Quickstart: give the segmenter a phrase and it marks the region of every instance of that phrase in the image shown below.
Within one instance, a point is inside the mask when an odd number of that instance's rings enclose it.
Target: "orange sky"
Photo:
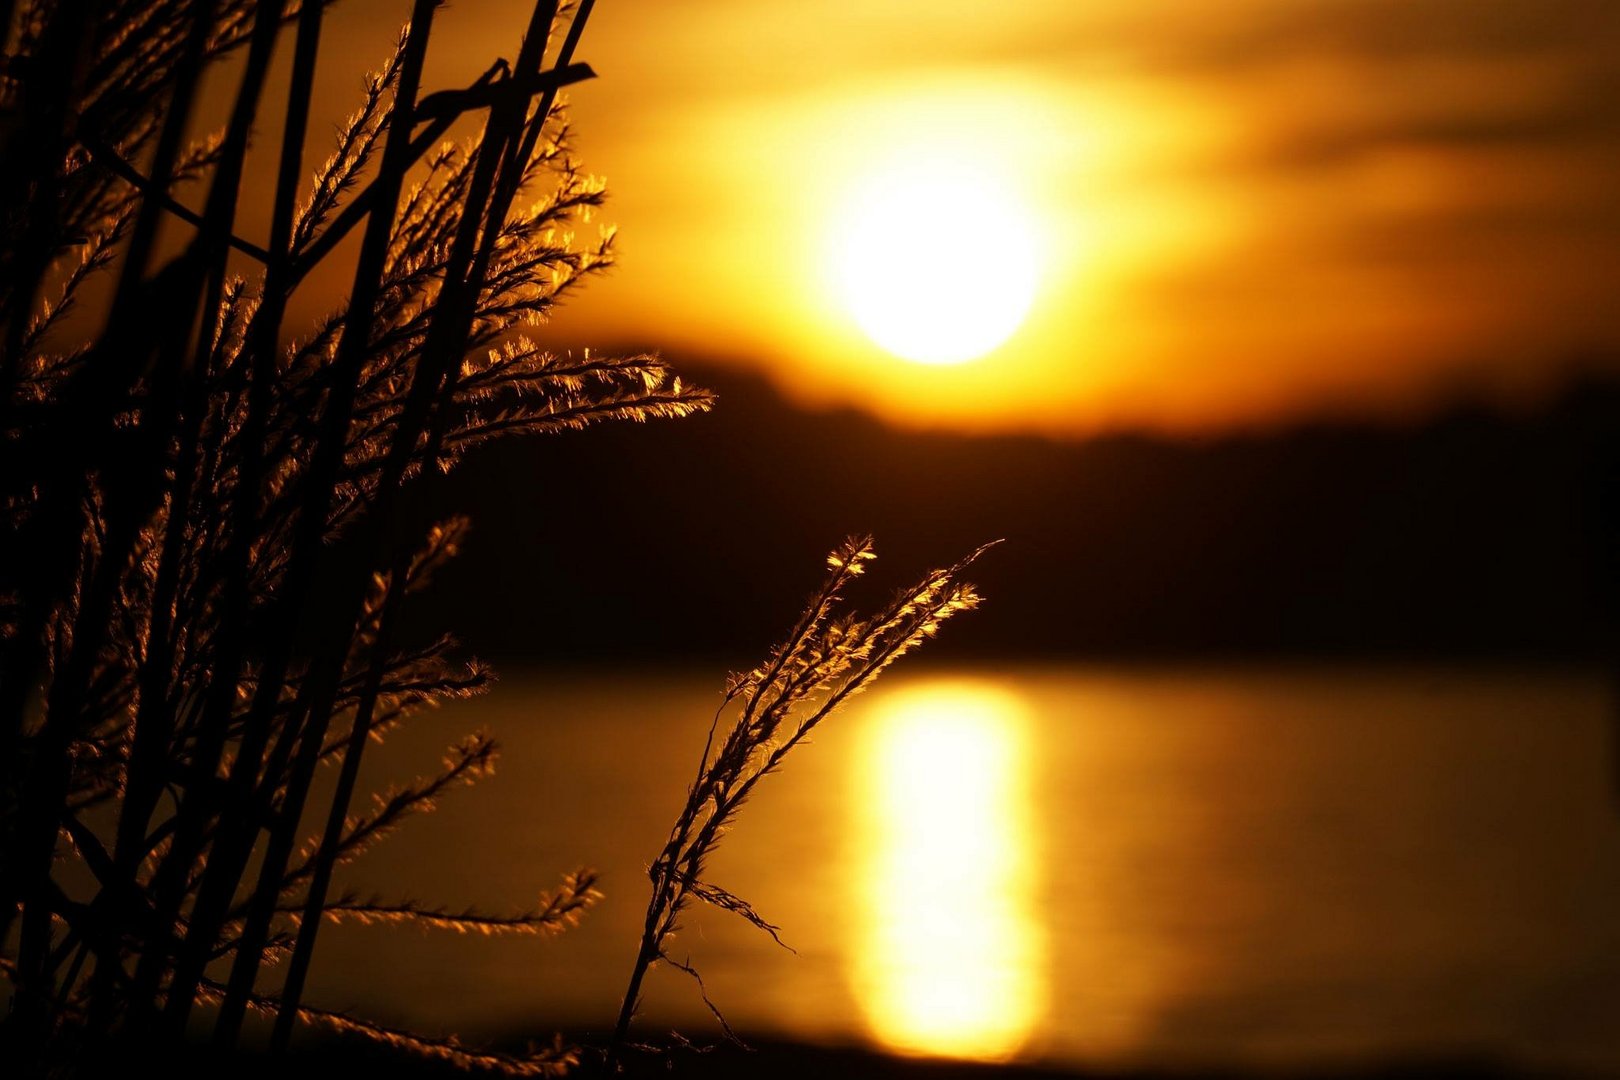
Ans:
[[[602,77],[575,90],[574,113],[585,163],[609,180],[621,265],[575,300],[547,337],[571,345],[641,344],[758,367],[806,401],[855,403],[904,422],[1078,433],[1104,426],[1204,428],[1283,420],[1325,411],[1409,411],[1462,389],[1515,396],[1555,385],[1577,356],[1620,348],[1620,5],[1608,0],[1201,0],[832,3],[828,0],[599,0],[581,51]],[[1040,233],[1038,288],[1024,326],[989,356],[951,368],[927,367],[894,358],[868,340],[841,299],[826,244],[850,211],[849,193],[898,161],[939,153],[991,166]],[[462,0],[444,10],[434,44],[440,81],[461,81],[493,53],[512,53],[525,8]],[[970,209],[940,224],[954,235],[964,282],[995,276],[997,243]],[[381,54],[394,9],[378,0],[344,0],[332,17]]]

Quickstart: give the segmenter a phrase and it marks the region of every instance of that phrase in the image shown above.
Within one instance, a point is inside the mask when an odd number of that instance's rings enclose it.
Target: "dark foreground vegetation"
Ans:
[[[341,919],[463,933],[544,935],[570,928],[600,897],[589,869],[555,876],[528,910],[505,912],[342,890],[337,870],[451,790],[489,773],[498,749],[491,733],[473,733],[447,748],[440,772],[365,794],[359,780],[368,747],[434,703],[484,691],[491,672],[437,625],[424,634],[409,612],[462,546],[468,522],[421,512],[454,499],[453,467],[471,449],[500,439],[572,431],[599,421],[686,417],[711,407],[712,395],[681,382],[657,356],[548,352],[522,333],[612,259],[611,232],[582,236],[604,188],[574,160],[558,91],[593,75],[574,55],[593,4],[536,0],[516,51],[468,86],[430,92],[422,83],[439,0],[415,0],[395,49],[367,80],[329,155],[307,154],[311,104],[326,5],[315,0],[4,0],[5,61],[0,78],[0,730],[0,969],[9,985],[0,1039],[4,1075],[99,1075],[134,1066],[165,1075],[211,1063],[279,1069],[297,1030],[332,1030],[375,1045],[394,1071],[440,1065],[519,1077],[605,1068],[630,1049],[642,974],[658,963],[697,973],[665,951],[688,904],[710,903],[772,930],[747,902],[704,878],[706,860],[755,788],[820,721],[977,596],[961,576],[974,555],[857,614],[843,596],[874,555],[870,540],[851,540],[828,557],[826,580],[766,662],[733,677],[685,802],[653,867],[645,933],[624,945],[629,984],[611,1041],[584,1047],[558,1038],[500,1053],[402,1031],[304,999],[321,925]],[[291,297],[323,267],[349,276],[346,300],[310,326],[290,319]],[[209,68],[230,88],[222,131],[202,130]],[[277,129],[272,183],[253,181],[252,135]],[[268,238],[240,235],[241,210],[256,197],[271,203]],[[575,569],[518,558],[506,573],[559,578]],[[277,46],[293,50],[287,86],[270,87]],[[601,478],[586,464],[551,484],[589,487]]]
[[[408,529],[407,507],[470,447],[494,438],[575,428],[594,420],[686,415],[709,404],[650,357],[554,356],[516,333],[610,259],[609,239],[575,242],[571,231],[603,195],[572,158],[557,92],[592,74],[572,57],[590,7],[537,2],[518,51],[467,88],[429,94],[421,84],[437,2],[417,0],[392,55],[384,57],[311,181],[304,159],[311,93],[322,42],[323,4],[266,0],[39,0],[21,7],[7,47],[0,286],[3,659],[0,685],[0,944],[12,991],[0,1052],[19,1073],[82,1071],[110,1043],[176,1044],[203,1013],[217,1049],[234,1047],[250,1012],[273,1015],[272,1048],[283,1048],[301,1022],[353,1030],[406,1050],[454,1055],[455,1050],[308,1005],[301,996],[322,921],[349,918],[534,934],[567,927],[595,898],[591,873],[569,874],[530,911],[498,914],[339,894],[332,872],[449,789],[489,771],[496,744],[482,732],[451,746],[441,773],[357,799],[366,746],[433,701],[480,691],[489,673],[445,636],[409,643],[398,632],[406,602],[457,552],[464,521]],[[253,132],[272,111],[282,122],[267,242],[238,236]],[[289,325],[289,298],[351,236],[358,241],[346,302],[314,325]],[[198,131],[204,72],[228,59],[235,82],[223,132]],[[285,98],[272,100],[267,73],[283,38],[294,52]],[[572,1058],[564,1048],[537,1050],[525,1067],[558,1068]],[[309,799],[324,766],[338,774],[324,805]],[[198,211],[174,198],[184,180],[204,191]],[[101,310],[80,310],[101,278],[111,295]],[[459,120],[472,132],[461,145],[443,141]],[[267,996],[258,980],[274,964],[279,990]],[[334,569],[333,547],[347,547],[352,562]]]

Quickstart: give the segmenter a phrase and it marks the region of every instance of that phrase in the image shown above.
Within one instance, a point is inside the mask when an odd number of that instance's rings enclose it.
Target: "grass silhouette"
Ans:
[[[303,994],[322,923],[349,920],[475,933],[544,934],[568,928],[599,897],[590,871],[570,873],[526,911],[495,913],[334,891],[334,872],[451,790],[489,773],[498,748],[487,733],[455,742],[437,773],[364,797],[358,779],[368,746],[429,706],[486,690],[490,671],[449,638],[406,640],[403,615],[463,542],[466,522],[446,520],[421,536],[411,517],[469,449],[490,440],[570,431],[596,422],[686,417],[714,403],[652,355],[553,354],[522,333],[613,260],[612,232],[578,239],[605,192],[574,158],[559,90],[592,75],[574,56],[593,3],[535,2],[519,51],[466,87],[424,94],[421,81],[439,0],[414,0],[409,23],[311,178],[303,166],[325,5],[251,0],[4,0],[0,152],[0,734],[0,963],[13,988],[0,1054],[22,1072],[96,1073],[133,1044],[160,1052],[199,1027],[222,1054],[236,1049],[250,1011],[273,1016],[270,1053],[281,1054],[300,1022],[356,1034],[419,1056],[512,1075],[560,1074],[582,1059],[561,1041],[509,1056],[426,1038],[306,1003]],[[697,898],[769,927],[744,902],[700,880],[704,860],[751,790],[824,716],[949,615],[974,603],[958,565],[935,573],[867,620],[834,615],[843,587],[872,555],[864,540],[835,553],[830,580],[772,660],[730,687],[741,719],[702,766],[689,803],[654,869],[654,897],[618,1036],[622,1040],[644,968],[662,959],[682,907]],[[237,235],[252,130],[268,108],[283,119],[265,242]],[[290,298],[353,237],[348,300],[310,327],[287,324]],[[236,79],[223,131],[193,139],[204,73],[228,56]],[[276,42],[291,34],[293,54],[285,103],[265,99]],[[312,797],[323,768],[335,774],[329,800]],[[203,192],[200,209],[183,205],[181,188]]]
[[[828,575],[792,629],[761,666],[732,678],[703,748],[695,778],[663,848],[649,869],[652,886],[643,932],[606,1060],[611,1072],[639,1003],[642,980],[652,964],[664,963],[691,976],[711,1011],[729,1036],[735,1037],[720,1010],[709,1000],[698,972],[689,962],[672,957],[668,950],[683,911],[695,900],[737,914],[781,943],[777,930],[745,900],[704,879],[706,864],[728,826],[764,778],[782,767],[788,754],[848,699],[866,688],[888,665],[935,633],[943,621],[978,604],[978,593],[961,577],[986,548],[980,548],[950,567],[932,571],[871,614],[863,616],[844,610],[845,591],[876,556],[871,538],[853,538],[827,556]],[[721,719],[730,716],[729,727],[721,734]]]

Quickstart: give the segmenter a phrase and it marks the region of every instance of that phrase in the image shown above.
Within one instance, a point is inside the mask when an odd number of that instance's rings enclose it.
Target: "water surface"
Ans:
[[[1620,1068],[1620,844],[1607,686],[1595,674],[1497,671],[1052,668],[896,676],[840,715],[754,798],[710,870],[714,882],[753,901],[796,954],[723,912],[694,912],[675,948],[702,970],[710,995],[741,1031],[950,1056],[1041,1059],[1111,1066],[1321,1064],[1439,1054],[1481,1055],[1526,1065]],[[606,1025],[615,1014],[647,899],[645,870],[682,799],[718,696],[718,678],[557,676],[505,680],[489,697],[430,714],[367,759],[376,783],[433,767],[440,748],[471,727],[490,726],[506,747],[496,777],[453,796],[348,870],[359,891],[495,909],[517,907],[577,864],[601,868],[608,898],[579,929],[559,939],[472,939],[349,926],[324,935],[310,998],[422,1027],[481,1033],[559,1024]],[[701,1036],[713,1028],[692,983],[665,970],[647,986],[646,1025]]]

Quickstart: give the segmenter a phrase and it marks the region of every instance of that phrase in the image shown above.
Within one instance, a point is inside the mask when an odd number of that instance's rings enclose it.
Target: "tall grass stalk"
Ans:
[[[0,76],[0,440],[0,969],[12,984],[12,1010],[0,1025],[0,1059],[24,1073],[95,1074],[127,1046],[166,1052],[201,1023],[220,1052],[235,1050],[251,1013],[270,1018],[272,1054],[283,1051],[301,1024],[324,1027],[460,1066],[523,1076],[567,1072],[581,1052],[560,1040],[517,1055],[489,1053],[345,1015],[304,1000],[322,924],[346,920],[459,932],[547,935],[569,928],[599,897],[591,871],[569,873],[527,910],[499,913],[366,896],[340,886],[341,870],[414,814],[492,769],[498,746],[482,732],[452,744],[438,772],[363,796],[366,749],[430,706],[484,691],[491,672],[448,637],[408,639],[405,616],[467,535],[460,518],[420,531],[417,511],[470,449],[494,439],[560,433],[602,421],[684,417],[712,406],[712,394],[684,383],[657,357],[548,353],[522,332],[613,261],[612,232],[577,240],[605,193],[573,156],[560,91],[593,75],[575,56],[594,0],[535,0],[519,50],[465,87],[423,91],[439,0],[413,0],[408,23],[312,176],[305,161],[326,0],[1,0],[4,55]],[[776,934],[750,904],[705,880],[707,858],[756,785],[840,705],[977,596],[961,577],[978,554],[933,573],[865,617],[845,611],[844,591],[873,557],[869,540],[853,540],[830,556],[828,580],[766,664],[731,681],[684,807],[651,871],[653,894],[606,1062],[616,1067],[649,968],[662,961],[697,976],[667,950],[693,900],[727,909]],[[264,243],[240,234],[252,131],[262,123],[275,51],[290,33],[293,48]],[[311,326],[288,326],[295,294],[359,231],[346,300]],[[212,66],[237,56],[224,130],[197,136],[199,94]],[[87,312],[95,281],[105,281],[102,309]]]
[[[876,556],[871,538],[853,538],[827,556],[828,574],[789,633],[758,668],[732,677],[705,741],[694,780],[662,849],[649,868],[652,887],[640,942],[605,1059],[609,1073],[616,1069],[641,999],[642,982],[651,967],[662,962],[694,978],[703,1000],[728,1036],[734,1037],[722,1013],[708,997],[698,972],[688,961],[675,959],[668,950],[684,912],[695,900],[738,915],[782,944],[777,930],[745,900],[706,880],[707,864],[728,826],[764,778],[780,768],[788,755],[849,698],[865,689],[888,665],[932,635],[947,618],[977,606],[980,596],[962,576],[987,548],[978,549],[953,565],[933,571],[866,616],[847,610],[845,591]]]
[[[611,234],[575,241],[604,192],[574,159],[558,91],[592,74],[573,58],[592,4],[535,3],[519,53],[462,89],[421,90],[438,0],[415,0],[408,26],[312,178],[304,175],[313,83],[321,53],[323,3],[288,0],[22,0],[7,28],[0,109],[19,120],[0,127],[0,590],[0,965],[12,983],[13,1009],[0,1028],[5,1060],[25,1070],[90,1070],[112,1045],[179,1038],[205,1005],[219,1049],[233,1048],[251,1011],[273,1014],[278,1049],[300,1022],[333,1027],[430,1056],[522,1075],[562,1071],[577,1054],[561,1043],[523,1056],[486,1055],[314,1007],[302,999],[320,924],[340,918],[486,933],[545,934],[568,927],[597,897],[593,875],[575,872],[529,911],[495,914],[334,893],[338,870],[410,816],[491,769],[497,746],[482,733],[454,744],[440,772],[384,791],[357,812],[365,749],[428,706],[484,690],[490,673],[446,636],[424,643],[400,636],[402,615],[461,544],[466,525],[454,519],[414,536],[411,510],[468,450],[490,439],[568,431],[597,421],[686,416],[712,403],[653,356],[553,355],[521,333],[612,261]],[[250,132],[262,119],[274,50],[295,39],[265,244],[239,234]],[[311,327],[286,326],[291,297],[359,229],[347,301]],[[224,132],[196,138],[198,91],[211,64],[240,55]],[[99,333],[82,310],[98,277],[111,286]],[[329,765],[337,776],[330,801],[315,806],[316,775]],[[197,211],[176,194],[194,181],[205,194]],[[459,122],[474,132],[463,143],[443,142]]]

